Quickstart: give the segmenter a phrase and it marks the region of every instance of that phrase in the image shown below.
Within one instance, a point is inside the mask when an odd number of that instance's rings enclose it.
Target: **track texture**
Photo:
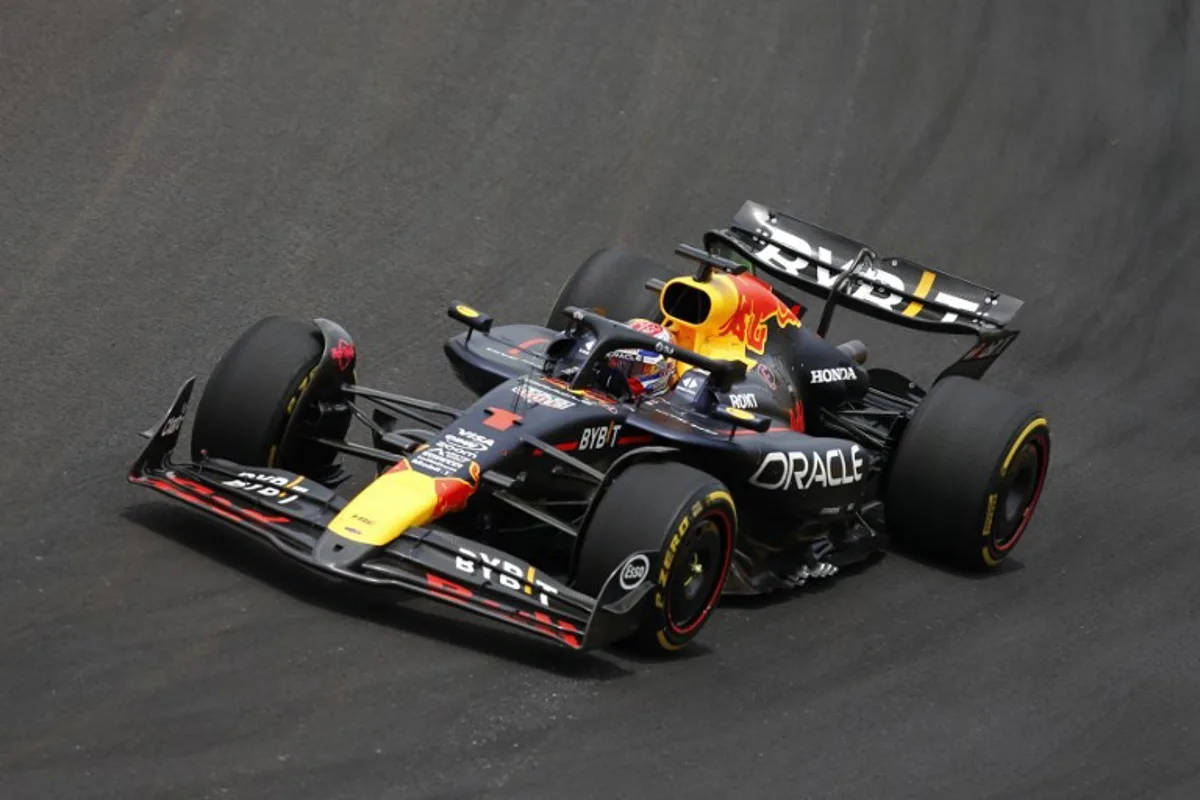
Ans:
[[[1200,21],[1191,2],[646,2],[110,1],[70,4],[7,0],[0,18],[0,545],[0,797],[608,797],[612,796],[1193,798],[1200,795],[1200,660],[1197,526],[1200,252]],[[451,297],[480,302],[503,320],[540,319],[565,275],[595,247],[617,243],[659,256],[727,219],[749,197],[1026,298],[1022,337],[988,379],[1042,399],[1056,428],[1050,486],[1014,565],[977,581],[898,557],[788,602],[722,608],[690,658],[652,665],[617,654],[581,659],[443,616],[423,603],[348,591],[296,570],[223,528],[123,484],[124,470],[183,377],[206,372],[239,331],[267,312],[333,316],[356,332],[370,382],[461,402],[437,348],[454,327],[441,314]],[[925,338],[890,335],[843,314],[834,334],[867,338],[875,361],[932,370],[953,352]]]

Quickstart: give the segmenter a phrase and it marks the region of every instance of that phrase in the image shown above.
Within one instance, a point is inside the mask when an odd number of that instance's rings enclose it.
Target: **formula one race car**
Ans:
[[[696,637],[722,594],[756,594],[792,589],[883,553],[890,538],[963,569],[990,569],[1011,553],[1028,525],[1045,480],[1050,448],[1048,421],[1033,403],[976,381],[1017,336],[1008,326],[1022,301],[901,258],[879,258],[863,244],[748,202],[728,229],[708,231],[703,249],[680,244],[676,252],[697,265],[688,275],[624,251],[602,250],[586,261],[565,284],[546,325],[504,325],[462,303],[448,313],[467,328],[444,346],[458,378],[479,397],[467,410],[358,385],[354,339],[334,322],[266,318],[247,331],[217,364],[197,408],[189,462],[171,460],[195,380],[186,382],[128,477],[227,520],[313,568],[354,581],[407,589],[579,650],[629,640],[659,651],[675,651]],[[971,332],[977,342],[926,391],[893,370],[863,367],[868,352],[862,343],[829,344],[824,336],[838,305],[927,332]],[[372,461],[378,470],[368,485],[349,499],[334,492],[347,478],[342,453]],[[827,299],[815,331],[801,322],[805,311],[764,276]],[[346,436],[356,419],[370,435],[369,443]]]

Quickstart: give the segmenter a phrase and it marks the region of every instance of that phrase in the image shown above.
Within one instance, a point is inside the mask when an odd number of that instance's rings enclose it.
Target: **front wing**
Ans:
[[[326,487],[300,475],[273,468],[247,467],[212,457],[196,463],[174,463],[172,459],[195,381],[187,380],[160,425],[144,434],[150,440],[129,472],[128,481],[155,490],[222,519],[272,544],[275,548],[307,566],[357,583],[399,588],[452,605],[576,650],[599,647],[618,641],[634,632],[653,584],[647,581],[630,589],[623,588],[618,577],[624,564],[613,571],[597,598],[586,596],[520,559],[437,528],[412,528],[383,548],[356,544],[327,531],[326,527],[347,501]],[[658,553],[630,553],[654,559]]]

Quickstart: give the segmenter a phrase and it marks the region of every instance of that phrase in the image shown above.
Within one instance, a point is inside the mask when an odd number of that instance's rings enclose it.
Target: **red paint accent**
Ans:
[[[411,468],[410,464],[407,458],[402,458],[392,467],[386,471],[390,473],[406,471]]]
[[[803,406],[801,402],[797,401],[789,411],[789,426],[791,430],[798,432],[805,432],[805,418]]]
[[[743,273],[732,277],[739,294],[738,308],[719,331],[718,335],[731,335],[743,342],[750,351],[760,354],[764,352],[768,334],[767,323],[774,319],[779,328],[801,325],[798,315],[777,297],[768,283],[747,273]]]
[[[183,497],[192,499],[208,508],[225,516],[237,519],[223,510],[217,507],[217,504],[235,510],[251,520],[265,524],[285,524],[291,520],[285,516],[270,516],[253,509],[247,508],[236,504],[226,497],[215,494],[212,489],[194,481],[176,476],[172,476],[170,480],[179,486],[194,492],[200,497],[176,490],[172,486],[173,493]]]
[[[290,518],[283,516],[268,516],[252,509],[242,508],[238,508],[244,515],[253,520],[266,524],[283,524],[288,522]]]
[[[503,409],[493,407],[489,407],[485,410],[488,414],[487,418],[483,421],[484,426],[492,428],[501,431],[506,431],[515,424],[521,422],[523,418],[522,415]]]
[[[545,337],[537,337],[525,341],[509,349],[508,353],[515,356],[527,348],[539,343],[549,341],[549,339]]]
[[[178,488],[167,481],[151,478],[145,481],[150,485],[189,503],[207,510],[235,523],[243,522],[238,516],[215,505],[201,497],[190,494]]]
[[[339,371],[346,372],[352,365],[356,356],[356,349],[353,344],[343,339],[339,339],[337,345],[330,351],[330,355],[333,359]]]
[[[172,476],[171,480],[178,485],[191,490],[206,497],[214,494],[213,490],[208,487],[190,480],[176,476]]]
[[[650,435],[630,435],[632,436],[619,437],[616,445],[621,446],[645,444],[653,441],[653,437]]]
[[[437,496],[437,502],[433,511],[433,519],[437,519],[443,515],[462,509],[477,489],[480,475],[480,468],[477,462],[471,462],[468,468],[472,481],[456,477],[446,478],[433,478],[435,492]]]
[[[491,608],[498,609],[502,608],[501,604],[493,600],[486,598],[481,598],[483,604]]]
[[[555,620],[544,612],[530,612],[521,610],[515,615],[522,620],[525,624],[544,634],[552,637],[574,648],[578,649],[581,645],[579,638],[569,633],[564,632],[564,629],[578,633],[578,628],[568,622],[561,620]]]
[[[433,573],[427,572],[426,577],[427,584],[437,593],[448,596],[451,599],[457,600],[462,599],[469,599],[474,595],[469,589],[453,581],[441,577]]]
[[[580,444],[576,441],[572,441],[556,444],[555,448],[561,451],[572,451],[577,449]],[[544,455],[544,452],[540,449],[536,449],[531,452],[531,456],[539,456]]]

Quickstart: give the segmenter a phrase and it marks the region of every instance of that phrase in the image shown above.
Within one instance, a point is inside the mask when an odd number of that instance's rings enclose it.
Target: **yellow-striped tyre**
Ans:
[[[684,464],[655,462],[633,464],[619,473],[599,496],[585,528],[577,560],[574,588],[596,597],[613,571],[622,566],[622,587],[631,590],[644,582],[652,583],[650,599],[630,644],[643,651],[667,653],[678,651],[694,639],[708,621],[724,586],[736,538],[737,518],[734,502],[726,486],[711,476]],[[630,555],[641,551],[654,551],[653,557]]]
[[[301,402],[323,356],[322,333],[314,322],[273,316],[258,321],[232,344],[210,374],[197,408],[191,439],[193,459],[221,458],[246,466],[278,467],[303,474],[316,480],[336,471],[337,453],[332,449],[286,433],[294,416],[304,422],[317,415],[314,408]],[[351,420],[348,414],[341,421],[322,427],[321,433],[333,439],[343,438]]]
[[[1044,488],[1050,453],[1050,427],[1046,416],[1033,401],[962,377],[950,377],[935,384],[904,431],[887,473],[884,497],[888,529],[898,544],[964,569],[984,570],[996,567],[1011,554],[1027,530]]]

